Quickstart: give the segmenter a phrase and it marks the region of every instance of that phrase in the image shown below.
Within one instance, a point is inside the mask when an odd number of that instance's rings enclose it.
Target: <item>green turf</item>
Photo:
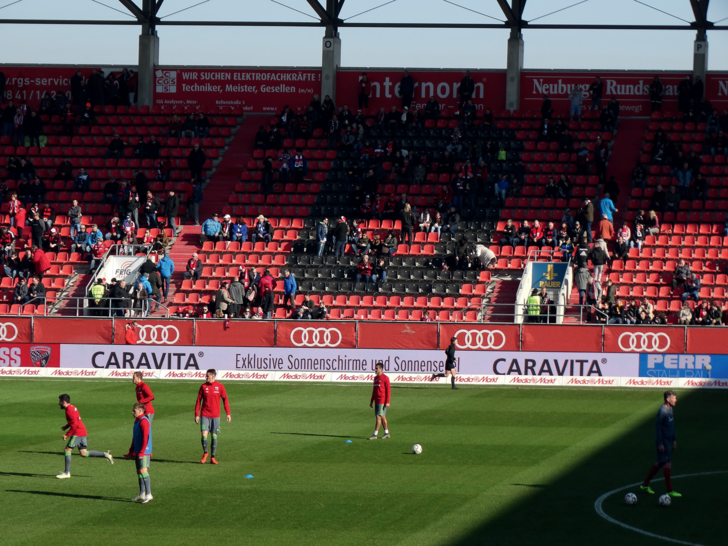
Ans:
[[[226,382],[234,421],[222,424],[218,450],[219,466],[200,465],[201,447],[193,412],[198,383],[150,381],[155,394],[154,451],[150,472],[155,500],[146,506],[128,502],[139,490],[133,462],[119,458],[113,467],[104,460],[73,457],[70,480],[54,479],[63,468],[61,426],[66,424],[56,396],[68,391],[86,423],[90,449],[126,453],[131,440],[134,388],[130,381],[0,380],[0,406],[4,422],[0,438],[0,534],[3,546],[48,544],[69,541],[98,545],[135,544],[370,545],[545,545],[653,545],[665,543],[615,526],[596,515],[593,502],[603,493],[642,480],[653,461],[654,418],[662,393],[650,389],[491,388],[395,387],[389,416],[392,440],[367,441],[374,423],[369,386]],[[639,504],[628,508],[620,502],[626,490],[604,501],[605,512],[630,525],[690,542],[711,545],[727,543],[721,522],[725,503],[719,498],[728,483],[728,474],[711,477],[675,479],[675,489],[686,495],[667,509],[657,507],[657,498],[638,493]],[[674,457],[674,475],[726,469],[723,413],[726,392],[681,392],[675,414],[679,445]],[[423,455],[409,454],[413,443],[423,445]],[[656,494],[664,493],[664,482],[654,482]]]

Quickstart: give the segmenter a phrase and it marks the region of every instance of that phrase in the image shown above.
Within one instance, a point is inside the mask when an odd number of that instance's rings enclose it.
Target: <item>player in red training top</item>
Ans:
[[[149,386],[143,382],[143,372],[139,371],[133,373],[133,382],[136,386],[136,397],[138,402],[145,405],[145,414],[151,424],[154,416],[154,409],[152,403],[154,396]]]
[[[375,366],[375,372],[376,376],[373,383],[373,391],[370,403],[370,408],[374,404],[376,420],[376,425],[374,433],[368,440],[376,440],[381,425],[384,424],[384,434],[383,439],[390,438],[386,416],[386,410],[390,405],[391,389],[390,380],[383,372],[383,362],[378,362]]]
[[[220,399],[223,399],[225,409],[227,417],[227,423],[231,422],[230,408],[228,398],[224,386],[216,381],[216,370],[210,368],[206,373],[206,382],[199,389],[195,410],[195,422],[201,424],[201,432],[202,436],[201,440],[204,453],[200,462],[204,465],[208,456],[208,434],[212,434],[211,457],[211,464],[219,464],[215,457],[217,442],[217,438],[220,428]]]
[[[71,477],[70,471],[71,455],[74,447],[78,447],[80,453],[82,457],[105,457],[112,465],[114,461],[110,451],[103,452],[90,450],[87,449],[87,432],[76,407],[70,404],[70,396],[66,394],[59,395],[59,407],[65,411],[67,424],[60,429],[69,431],[63,436],[63,440],[68,442],[64,450],[65,460],[65,471],[57,475],[56,478],[61,479],[67,479]]]

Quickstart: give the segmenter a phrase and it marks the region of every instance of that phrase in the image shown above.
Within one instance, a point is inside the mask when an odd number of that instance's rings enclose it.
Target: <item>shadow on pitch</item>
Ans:
[[[62,450],[53,452],[39,451],[18,451],[18,453],[24,453],[41,454],[54,455],[64,457],[64,452],[65,451]]]
[[[512,486],[517,486],[535,488],[545,488],[549,486],[542,484],[529,484],[517,483],[513,483]]]
[[[92,495],[86,495],[62,493],[43,491],[34,491],[12,490],[6,490],[6,492],[22,493],[27,494],[40,495],[58,497],[63,497],[85,499],[108,501],[121,502],[129,503],[133,501],[123,498]]]
[[[0,471],[0,476],[8,476],[23,477],[46,478],[51,478],[56,479],[54,474],[47,475],[47,474],[23,473],[11,472],[6,472]],[[77,477],[84,478],[89,477],[75,474],[72,476],[75,478]]]
[[[354,436],[345,436],[335,435],[317,434],[307,433],[285,432],[271,432],[271,434],[286,435],[310,436],[317,437],[343,438],[349,439],[352,438],[359,438]]]

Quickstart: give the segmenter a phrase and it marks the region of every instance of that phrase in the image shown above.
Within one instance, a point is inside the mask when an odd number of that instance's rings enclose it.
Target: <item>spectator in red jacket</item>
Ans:
[[[369,258],[369,255],[364,255],[362,260],[358,266],[358,271],[356,277],[356,281],[357,283],[361,282],[363,276],[365,283],[365,291],[368,292],[369,284],[371,280],[372,272],[372,264]]]
[[[268,292],[273,291],[275,286],[275,282],[269,269],[265,269],[264,273],[258,282],[258,294],[261,299],[266,296]]]
[[[534,222],[531,228],[529,237],[531,245],[537,246],[541,246],[543,237],[543,229],[538,220],[534,220]]]
[[[34,245],[31,249],[32,256],[31,261],[35,266],[36,274],[41,280],[46,272],[51,268],[50,262],[46,256],[44,251],[35,246]]]

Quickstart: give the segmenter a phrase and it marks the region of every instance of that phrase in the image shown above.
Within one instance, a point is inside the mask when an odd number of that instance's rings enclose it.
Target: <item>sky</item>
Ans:
[[[574,69],[691,70],[694,31],[602,31],[524,30],[524,69]],[[508,30],[362,29],[341,29],[342,67],[381,67],[505,69]],[[323,28],[247,27],[159,27],[161,66],[199,65],[206,66],[277,66],[320,67]],[[23,25],[0,25],[0,47],[2,62],[14,64],[57,64],[136,65],[139,27]],[[666,15],[633,0],[586,0],[575,6],[540,19],[539,23],[568,24],[686,24],[673,17],[694,21],[689,0],[643,0],[672,15]],[[176,13],[204,0],[165,0],[159,15],[174,20],[315,21],[310,17],[279,5],[285,4],[307,14],[316,15],[305,0],[218,0],[211,0],[180,13]],[[388,0],[347,0],[340,17],[356,22],[402,22],[493,23],[497,21],[442,0],[398,0],[362,15],[356,15],[384,3]],[[92,19],[131,20],[129,16],[98,3],[126,11],[117,0],[19,0],[0,0],[0,19]],[[709,70],[728,71],[728,31],[709,31]],[[527,0],[523,19],[532,20],[574,4],[580,0]],[[452,2],[500,20],[505,19],[496,0],[452,0]],[[707,16],[711,21],[728,18],[728,0],[712,0]]]

